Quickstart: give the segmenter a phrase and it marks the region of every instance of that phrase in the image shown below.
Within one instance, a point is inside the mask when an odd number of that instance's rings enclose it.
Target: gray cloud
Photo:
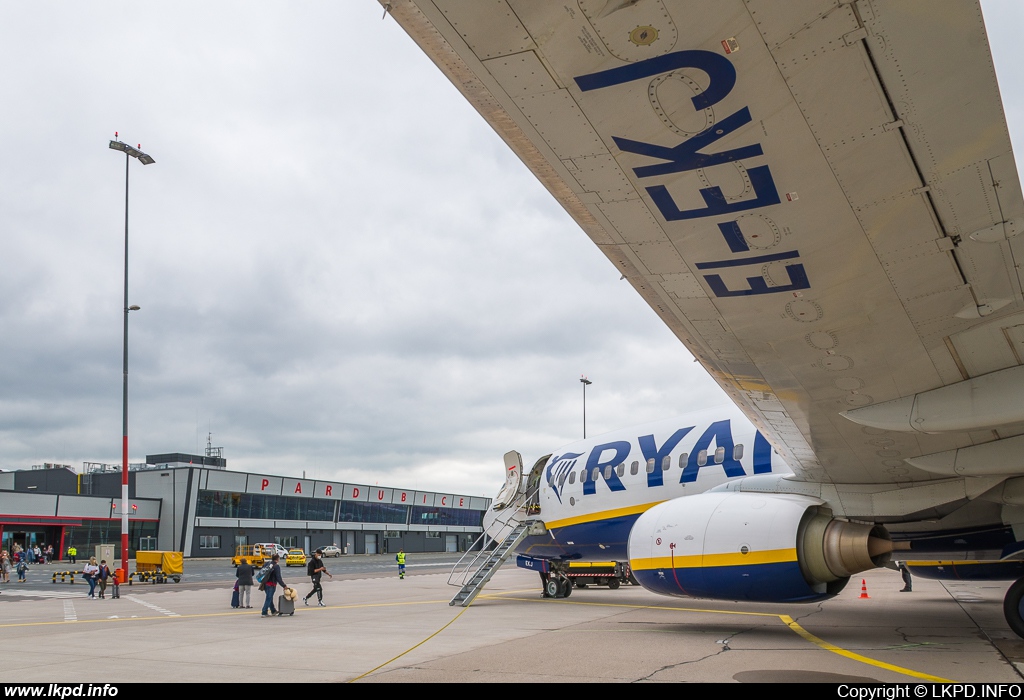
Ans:
[[[730,405],[722,392],[518,160],[374,1],[337,3],[35,3],[5,6],[0,31],[3,157],[0,161],[0,468],[18,468],[45,461],[120,460],[124,161],[105,144],[115,131],[154,155],[155,166],[131,165],[131,302],[144,307],[131,318],[131,460],[153,453],[202,449],[208,430],[236,469],[492,495],[501,483],[501,453],[518,448],[528,462],[582,435],[582,372],[595,381],[586,394],[590,435],[703,407]],[[1013,4],[985,2],[987,12],[1013,13],[1013,20],[992,28],[994,41],[1014,41],[1021,11]],[[1019,85],[1003,85],[1009,117],[1020,121]]]

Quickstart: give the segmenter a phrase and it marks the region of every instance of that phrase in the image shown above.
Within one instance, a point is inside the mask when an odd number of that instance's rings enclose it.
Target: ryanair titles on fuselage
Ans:
[[[638,430],[635,439],[596,439],[591,446],[581,442],[556,453],[548,460],[543,476],[546,486],[560,503],[569,491],[585,498],[599,494],[599,481],[606,485],[600,491],[612,493],[641,488],[658,488],[670,483],[686,484],[696,482],[699,475],[714,472],[720,480],[772,472],[772,449],[761,433],[751,428],[743,433],[748,443],[734,439],[731,419],[714,421],[705,427],[668,422]],[[743,460],[749,464],[750,472],[744,467]],[[672,497],[666,494],[660,498]]]

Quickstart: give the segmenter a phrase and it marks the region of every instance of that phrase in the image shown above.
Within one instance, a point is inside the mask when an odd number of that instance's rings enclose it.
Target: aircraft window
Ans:
[[[604,469],[604,477],[606,480],[611,478],[612,476],[612,465],[607,465]]]
[[[662,471],[668,471],[671,465],[671,459],[669,455],[666,455],[662,460]]]
[[[714,454],[714,460],[717,465],[723,463],[725,456],[725,446],[718,446]]]
[[[624,476],[625,471],[625,467],[624,463],[620,463],[616,468],[617,475],[620,477]]]
[[[745,447],[741,444],[736,445],[733,451],[733,459],[737,461],[741,460],[743,456],[744,448]]]
[[[684,452],[680,455],[679,460],[679,465],[680,469],[685,469],[688,461],[689,454]]]
[[[576,477],[575,472],[570,472],[568,480],[570,485],[574,484],[576,479]]]
[[[595,483],[597,481],[600,475],[600,470],[597,466],[593,468],[592,477],[592,479]]]
[[[580,483],[584,483],[586,480],[586,469],[582,469],[580,473],[579,478]]]
[[[633,461],[631,465],[630,471],[631,475],[635,476],[638,472],[638,461]]]
[[[560,476],[559,481],[559,487],[563,486],[566,480],[566,475],[564,474]]]
[[[697,460],[697,464],[700,468],[707,464],[707,451],[703,450],[698,453]]]
[[[647,459],[646,468],[647,473],[653,473],[655,467],[653,458],[648,460]]]

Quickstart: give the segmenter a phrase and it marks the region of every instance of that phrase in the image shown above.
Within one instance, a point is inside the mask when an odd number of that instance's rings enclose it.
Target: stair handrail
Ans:
[[[479,568],[482,564],[481,560],[491,556],[493,549],[488,549],[488,534],[485,530],[453,566],[449,574],[448,585],[462,587]],[[503,528],[509,528],[506,538],[510,536],[515,527],[526,519],[528,505],[531,499],[538,491],[539,487],[524,492],[518,496],[504,509],[496,512],[495,522]],[[495,542],[495,548],[505,541],[505,537],[499,542]],[[479,549],[475,548],[480,544]]]

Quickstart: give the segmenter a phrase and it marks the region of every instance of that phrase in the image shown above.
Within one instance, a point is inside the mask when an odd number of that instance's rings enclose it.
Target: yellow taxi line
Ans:
[[[514,598],[504,594],[493,594],[489,597],[536,603],[628,608],[635,609],[668,610],[678,612],[689,612],[711,614],[770,617],[779,619],[791,630],[806,640],[822,649],[855,661],[919,679],[936,682],[951,683],[955,681],[879,661],[847,650],[825,641],[810,633],[787,615],[771,613],[690,608],[671,606],[648,606],[619,603],[603,603],[576,601],[561,599]]]

